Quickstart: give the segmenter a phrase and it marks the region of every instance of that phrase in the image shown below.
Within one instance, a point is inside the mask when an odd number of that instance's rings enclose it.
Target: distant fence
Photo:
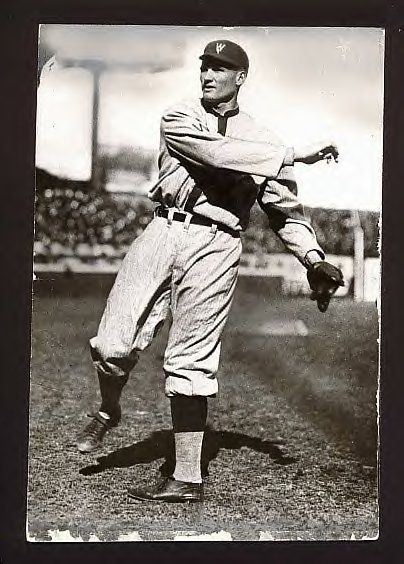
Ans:
[[[252,254],[246,253],[242,255],[240,266],[240,276],[247,276],[257,281],[262,277],[274,279],[274,291],[287,295],[307,295],[310,291],[307,281],[305,268],[299,263],[295,257],[288,253],[264,254]],[[37,279],[64,278],[68,280],[73,276],[78,279],[77,275],[95,275],[113,280],[121,261],[105,248],[102,256],[88,255],[59,257],[59,260],[52,263],[34,263],[34,272]],[[366,301],[375,301],[379,295],[380,263],[378,258],[366,258],[365,263],[365,282],[364,295]],[[342,270],[345,278],[345,286],[339,289],[337,295],[341,297],[352,295],[353,281],[353,257],[330,255],[326,258]]]
[[[61,296],[80,297],[89,295],[96,296],[106,296],[111,288],[115,278],[116,272],[111,270],[104,269],[103,271],[98,270],[64,271],[60,268],[53,271],[46,271],[37,272],[36,278],[33,282],[33,292],[35,297],[40,296]],[[258,295],[264,294],[267,297],[276,297],[282,295],[282,279],[279,277],[270,277],[255,275],[241,276],[238,282],[237,291],[246,291]]]
[[[273,254],[243,254],[241,262],[240,274],[245,275],[275,276],[282,278],[282,292],[287,295],[306,295],[310,293],[310,289],[307,282],[306,269],[297,261],[295,257],[288,253],[275,253]],[[379,297],[380,279],[380,258],[369,257],[364,260],[364,297],[365,301],[374,301]],[[343,271],[345,282],[345,286],[339,289],[337,293],[338,297],[353,295],[354,273],[353,257],[337,255],[327,255],[327,260],[331,262]]]

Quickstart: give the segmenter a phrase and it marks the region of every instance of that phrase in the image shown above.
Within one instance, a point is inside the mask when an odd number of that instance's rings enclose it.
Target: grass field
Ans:
[[[93,455],[82,456],[74,449],[75,436],[86,422],[86,412],[97,403],[96,377],[89,358],[87,340],[95,333],[106,296],[95,294],[39,296],[34,300],[28,501],[28,531],[30,539],[50,540],[56,531],[69,531],[71,536],[89,540],[125,540],[131,538],[160,540],[226,531],[225,538],[236,540],[280,539],[346,539],[377,535],[376,410],[377,371],[377,312],[374,304],[356,304],[347,300],[334,300],[325,316],[307,299],[277,299],[267,296],[264,289],[252,289],[246,279],[240,281],[230,319],[224,335],[219,396],[209,401],[209,428],[204,441],[205,503],[192,505],[144,504],[128,499],[125,491],[134,484],[146,484],[173,467],[169,404],[165,397],[161,364],[168,327],[164,328],[148,351],[144,353],[125,390],[122,404],[124,417],[121,425],[108,435],[103,450]],[[270,320],[284,321],[301,319],[309,330],[308,336],[258,334],[256,329]]]

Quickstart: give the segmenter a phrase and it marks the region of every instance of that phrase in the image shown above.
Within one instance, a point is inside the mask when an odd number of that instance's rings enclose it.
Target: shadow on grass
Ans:
[[[100,473],[107,469],[129,467],[139,464],[149,463],[162,458],[166,459],[160,468],[161,473],[165,476],[172,475],[175,465],[175,453],[173,435],[171,430],[160,430],[154,432],[146,439],[128,447],[121,448],[105,456],[99,457],[96,464],[87,466],[78,471],[83,475],[90,475]],[[257,452],[266,454],[277,464],[285,465],[295,463],[296,459],[285,454],[280,447],[284,441],[263,440],[243,434],[230,431],[215,431],[208,428],[205,434],[202,452],[201,468],[203,477],[208,476],[208,467],[210,462],[215,459],[221,449],[227,449],[236,450],[245,447]]]

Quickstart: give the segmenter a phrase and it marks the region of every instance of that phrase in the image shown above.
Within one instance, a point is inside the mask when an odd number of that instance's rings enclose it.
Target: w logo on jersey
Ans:
[[[225,44],[223,43],[216,43],[216,50],[217,54],[220,54],[223,49],[225,48]]]

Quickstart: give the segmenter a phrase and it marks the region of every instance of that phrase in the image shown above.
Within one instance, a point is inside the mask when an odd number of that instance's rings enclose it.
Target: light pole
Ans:
[[[100,88],[100,77],[106,65],[98,61],[87,67],[92,73],[93,79],[93,92],[92,115],[92,137],[91,170],[91,184],[95,190],[99,190],[101,186],[100,170],[99,163],[98,154],[99,140],[98,136],[99,122],[99,110]]]
[[[354,282],[354,299],[356,302],[360,302],[364,300],[364,233],[362,228],[359,214],[357,210],[352,210],[351,213],[352,227],[353,225],[354,245],[353,270]]]
[[[102,73],[107,67],[106,63],[100,60],[94,59],[82,59],[78,60],[66,59],[62,59],[62,65],[66,67],[77,67],[86,69],[91,73],[93,81],[92,102],[92,120],[91,143],[91,185],[95,190],[99,190],[101,186],[100,172],[98,155],[99,141],[98,137],[99,123],[99,111],[100,89],[100,77]]]
[[[102,73],[114,69],[119,69],[126,72],[142,72],[146,71],[155,73],[174,68],[180,64],[182,60],[178,56],[178,51],[177,44],[162,56],[162,60],[156,60],[153,48],[150,52],[150,55],[135,58],[132,62],[127,56],[122,56],[122,60],[112,60],[107,57],[102,58],[81,56],[74,57],[54,54],[60,66],[69,68],[70,67],[82,68],[90,72],[93,80],[92,103],[91,146],[91,178],[90,183],[95,190],[99,190],[101,186],[101,170],[99,164],[99,122],[100,90],[100,78]],[[42,50],[46,49],[43,44]],[[104,50],[100,48],[101,54]],[[45,53],[42,58],[45,58]]]

